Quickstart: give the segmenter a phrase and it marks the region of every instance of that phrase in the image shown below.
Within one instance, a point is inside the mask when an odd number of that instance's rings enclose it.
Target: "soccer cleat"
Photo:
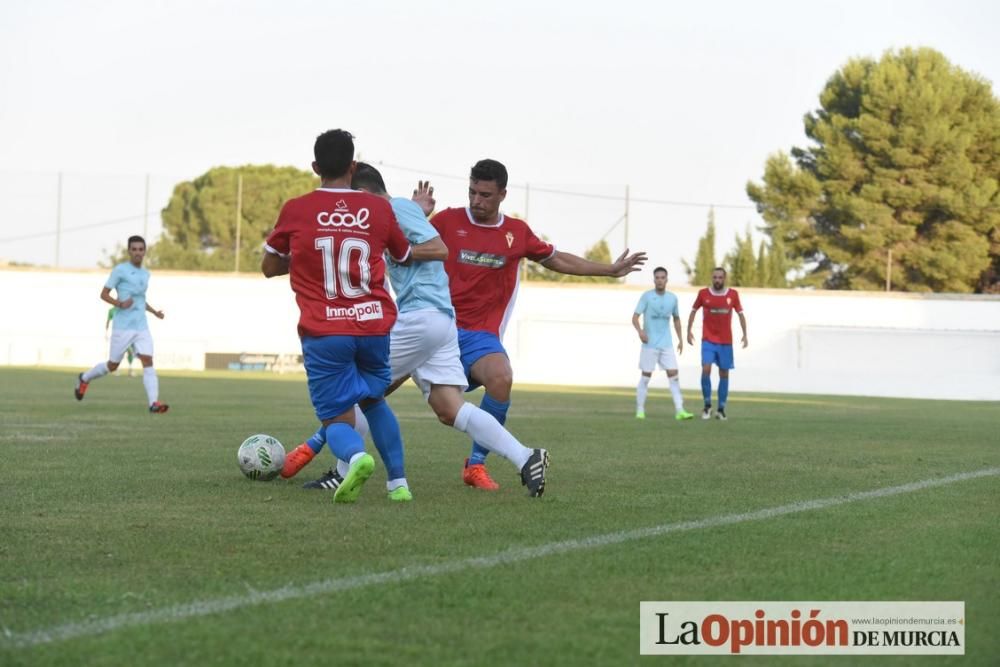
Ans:
[[[333,499],[335,503],[352,503],[356,501],[364,484],[374,471],[375,463],[372,456],[365,453],[353,464],[343,482],[336,490]]]
[[[400,486],[387,494],[390,501],[399,502],[409,502],[413,500],[412,494],[408,488],[404,486]]]
[[[682,409],[678,411],[675,415],[675,420],[680,421],[693,419],[694,415]]]
[[[83,375],[81,372],[78,376],[75,386],[74,391],[75,398],[79,401],[83,400],[89,384],[83,380]]]
[[[637,411],[635,415],[636,419],[645,419],[645,415],[643,411]]]
[[[315,452],[310,448],[308,444],[303,443],[298,446],[287,455],[280,474],[282,478],[287,479],[294,476],[314,458]]]
[[[710,420],[712,415],[710,406],[706,406],[703,410],[701,417],[702,420]]]
[[[331,468],[330,470],[318,479],[303,484],[303,488],[310,489],[331,490],[335,491],[344,482],[343,478],[335,468]]]
[[[166,413],[169,409],[169,405],[156,401],[149,406],[149,413],[155,414]]]
[[[727,421],[727,416],[723,407],[719,407],[716,413],[716,419],[722,421]]]
[[[469,464],[469,459],[466,459],[463,471],[463,480],[465,484],[480,489],[493,491],[499,489],[499,485],[492,479],[486,469],[484,464]]]
[[[546,474],[549,463],[548,452],[544,449],[534,449],[529,459],[522,468],[520,473],[522,484],[528,488],[529,496],[534,497],[541,497],[545,489]]]

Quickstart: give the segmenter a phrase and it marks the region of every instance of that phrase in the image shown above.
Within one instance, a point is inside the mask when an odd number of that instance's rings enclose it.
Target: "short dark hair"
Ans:
[[[145,248],[147,244],[145,240],[142,236],[137,235],[133,235],[128,238],[126,246],[127,248],[131,246],[132,243],[138,242],[142,243]]]
[[[358,162],[354,173],[352,177],[351,187],[354,189],[363,189],[375,194],[386,194],[386,187],[382,176],[378,170],[370,164],[362,162]]]
[[[353,134],[341,129],[327,130],[318,136],[314,145],[314,156],[320,176],[324,178],[332,179],[344,176],[347,172],[354,158],[354,151]]]
[[[501,163],[492,159],[484,159],[479,161],[471,168],[470,175],[470,179],[474,181],[496,181],[499,190],[505,190],[508,182],[508,174],[505,166]]]
[[[725,268],[721,267],[716,267],[714,268],[713,269],[713,274],[715,271],[719,271],[723,272],[724,275],[727,275],[727,272]]]
[[[667,273],[667,269],[661,266],[657,266],[653,271],[654,275],[659,272]]]

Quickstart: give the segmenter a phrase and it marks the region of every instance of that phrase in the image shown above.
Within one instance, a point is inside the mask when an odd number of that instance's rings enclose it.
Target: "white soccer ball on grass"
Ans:
[[[249,437],[240,445],[238,452],[238,463],[241,471],[248,479],[260,481],[269,481],[277,477],[282,469],[285,459],[285,450],[281,443],[274,437],[264,434],[257,434]]]

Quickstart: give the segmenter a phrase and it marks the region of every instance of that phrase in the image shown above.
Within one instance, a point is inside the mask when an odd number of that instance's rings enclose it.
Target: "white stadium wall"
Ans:
[[[736,366],[731,383],[733,391],[836,394],[1000,401],[1000,297],[740,289],[748,323],[750,347],[736,350]],[[622,286],[592,287],[530,284],[522,287],[505,338],[518,383],[633,387],[637,378],[638,341],[629,321],[642,289]],[[286,278],[163,272],[153,272],[148,295],[149,303],[167,314],[163,321],[150,317],[158,368],[204,370],[207,354],[299,355],[300,350],[295,330],[297,310]],[[8,269],[0,271],[4,321],[0,329],[0,365],[89,367],[107,355],[103,329],[108,307],[98,299],[107,271],[68,272]],[[697,345],[679,356],[682,387],[699,388],[699,349]],[[693,287],[672,288],[679,296],[683,328],[696,291]],[[660,372],[653,383],[660,388],[665,383]],[[694,328],[700,340],[700,316]],[[734,320],[734,335],[738,341],[738,323]]]

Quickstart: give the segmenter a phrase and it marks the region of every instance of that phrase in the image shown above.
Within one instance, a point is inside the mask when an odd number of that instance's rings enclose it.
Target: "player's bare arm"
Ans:
[[[632,325],[636,330],[641,341],[644,344],[648,342],[648,336],[642,328],[640,324],[640,314],[634,313],[632,317]]]
[[[688,344],[693,346],[694,344],[693,324],[696,316],[697,309],[692,309],[689,317],[687,329],[687,340]]]
[[[742,347],[745,348],[748,346],[747,330],[747,326],[745,317],[742,311],[737,313],[740,323],[742,331]]]
[[[640,252],[629,254],[627,248],[613,264],[604,264],[591,261],[573,254],[560,251],[556,251],[553,256],[541,263],[548,269],[565,274],[622,277],[632,272],[640,271],[647,258],[645,252]]]
[[[448,248],[440,237],[436,237],[425,242],[411,246],[411,256],[413,261],[445,261],[448,257]]]
[[[120,309],[127,309],[131,307],[133,303],[133,299],[131,297],[123,301],[119,300],[111,295],[111,288],[107,287],[103,287],[100,298],[107,303]]]
[[[673,318],[673,322],[675,331],[678,342],[677,348],[678,354],[681,354],[683,349],[683,340],[681,332],[681,321],[680,317],[675,315]]]
[[[164,315],[163,311],[157,310],[147,303],[145,309],[145,310],[155,316],[159,319],[163,319]]]
[[[265,251],[262,259],[261,268],[262,274],[267,278],[269,278],[288,274],[290,269],[290,257],[282,257],[276,254]]]
[[[436,202],[433,196],[434,190],[429,181],[418,181],[418,186],[414,191],[411,199],[421,207],[425,215],[429,216],[434,210]]]

